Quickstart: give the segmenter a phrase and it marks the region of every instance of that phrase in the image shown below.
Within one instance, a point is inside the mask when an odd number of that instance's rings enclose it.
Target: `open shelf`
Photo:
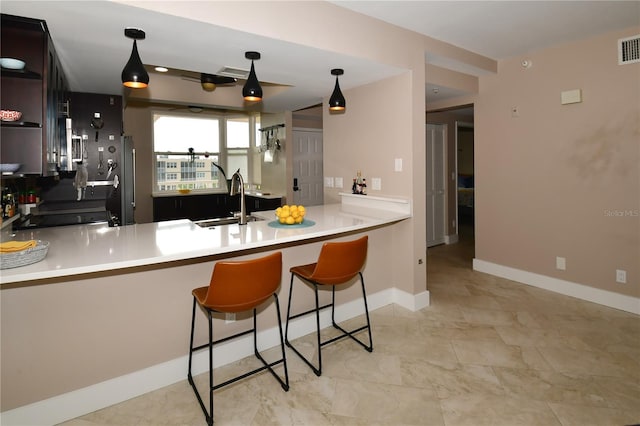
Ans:
[[[14,70],[10,69],[2,68],[1,73],[2,77],[24,78],[27,79],[41,80],[42,78],[41,74],[26,69],[22,70]]]
[[[1,126],[4,127],[9,127],[30,128],[40,128],[43,126],[39,123],[32,122],[14,121],[15,122],[9,121],[0,121]]]

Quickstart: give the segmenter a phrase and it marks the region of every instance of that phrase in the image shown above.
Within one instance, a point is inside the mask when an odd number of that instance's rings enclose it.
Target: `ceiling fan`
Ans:
[[[200,73],[199,78],[195,76],[191,75],[183,74],[181,76],[182,79],[186,80],[200,83],[202,89],[208,92],[212,92],[219,86],[231,86],[235,85],[238,81],[238,79],[233,77],[204,73]]]

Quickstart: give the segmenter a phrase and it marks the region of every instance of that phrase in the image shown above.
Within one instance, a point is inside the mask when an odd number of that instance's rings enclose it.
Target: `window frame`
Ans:
[[[159,110],[151,110],[152,121],[151,132],[152,149],[151,150],[153,174],[153,184],[152,196],[170,196],[179,194],[178,189],[159,189],[158,177],[158,155],[180,155],[188,156],[189,152],[161,152],[155,150],[155,123],[156,117],[161,116],[208,119],[218,120],[219,152],[208,152],[214,157],[218,157],[215,163],[224,169],[228,180],[235,171],[228,170],[228,161],[229,157],[227,145],[227,119],[248,118],[249,130],[249,145],[246,149],[247,165],[247,176],[243,176],[246,183],[254,181],[253,168],[256,138],[254,134],[258,132],[256,127],[259,120],[259,113],[250,113],[236,112],[232,113],[216,112],[209,112],[199,117],[194,117],[191,112]],[[228,193],[226,184],[223,188],[197,188],[191,189],[191,193],[205,194]],[[164,168],[165,175],[181,169],[180,163],[185,160],[172,159],[168,161],[178,163],[176,168]],[[198,171],[196,166],[195,171],[196,180],[183,181],[197,184],[197,177]],[[231,148],[236,152],[246,148]],[[196,152],[197,156],[205,153]],[[202,159],[195,159],[196,163]]]

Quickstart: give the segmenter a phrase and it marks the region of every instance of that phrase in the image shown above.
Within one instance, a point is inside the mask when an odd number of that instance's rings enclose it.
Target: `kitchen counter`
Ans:
[[[423,276],[416,276],[414,268],[423,268],[423,263],[407,254],[410,248],[411,216],[411,201],[358,196],[343,195],[340,204],[308,207],[306,219],[314,225],[297,229],[269,226],[275,218],[274,211],[259,212],[266,220],[240,226],[235,224],[203,229],[187,219],[110,228],[103,225],[76,225],[17,232],[16,239],[25,240],[34,238],[48,240],[51,245],[46,258],[38,263],[14,269],[0,270],[1,358],[0,380],[2,384],[0,407],[3,424],[56,424],[165,386],[184,380],[188,360],[189,322],[193,302],[191,292],[195,287],[207,285],[216,262],[228,259],[250,259],[277,251],[282,253],[282,283],[278,291],[281,302],[289,299],[288,272],[292,266],[314,262],[325,241],[345,241],[367,234],[369,240],[367,260],[363,273],[367,277],[368,309],[373,310],[394,302],[413,311],[429,304]],[[336,315],[344,321],[362,314],[361,294],[355,285],[340,294]],[[216,366],[242,359],[251,353],[250,335],[229,342],[216,358]],[[273,303],[261,317],[261,343],[267,348],[276,345],[278,329]],[[246,318],[230,323],[217,316],[214,320],[220,338],[245,330],[249,325]],[[295,338],[312,332],[317,325],[311,316],[294,320],[289,336]],[[193,358],[195,374],[205,372],[210,362],[205,351]],[[311,306],[312,298],[301,295],[292,300],[292,310],[303,311]],[[204,322],[199,320],[195,340],[204,341],[206,337]],[[331,318],[323,313],[321,327],[329,326]]]
[[[399,221],[411,217],[410,202],[400,203],[401,208],[388,209],[383,205],[358,205],[344,203],[309,207],[305,218],[316,223],[312,226],[301,228],[274,228],[268,223],[275,219],[273,211],[253,213],[266,220],[253,222],[242,226],[235,224],[203,229],[189,220],[179,220],[114,227],[109,227],[105,224],[68,226],[16,232],[14,240],[39,239],[49,241],[51,246],[45,259],[32,265],[0,271],[0,285],[137,267],[209,256],[220,255],[283,244],[297,242],[367,229]]]

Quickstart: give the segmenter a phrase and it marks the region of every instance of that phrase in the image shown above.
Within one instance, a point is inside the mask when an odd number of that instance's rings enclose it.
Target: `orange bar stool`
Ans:
[[[285,342],[312,370],[318,377],[322,374],[322,359],[321,348],[326,345],[345,337],[349,337],[362,346],[369,352],[373,351],[373,346],[364,279],[361,271],[366,261],[368,236],[356,240],[345,242],[326,242],[321,249],[317,262],[312,264],[295,266],[290,269],[291,276],[285,333]],[[344,329],[335,322],[335,294],[336,286],[347,283],[358,275],[361,284],[366,318],[366,325],[350,331]],[[318,353],[318,364],[317,368],[288,341],[289,320],[316,312],[316,329]],[[294,277],[313,288],[315,293],[315,308],[295,315],[291,315],[291,303],[293,292]],[[331,307],[331,313],[332,325],[341,332],[341,334],[325,341],[321,341],[320,324],[320,310]],[[318,288],[331,286],[332,294],[331,303],[319,307]],[[353,335],[365,329],[368,331],[369,344],[367,345]]]
[[[268,369],[285,391],[289,391],[289,380],[285,352],[279,303],[276,292],[280,285],[282,270],[282,252],[277,252],[270,255],[253,260],[216,263],[212,275],[209,286],[197,288],[192,291],[194,301],[192,314],[188,374],[188,380],[192,387],[209,425],[213,425],[213,391],[264,370]],[[219,384],[213,385],[213,346],[215,345],[253,332],[254,354],[262,362],[263,366]],[[282,354],[282,359],[268,363],[257,350],[257,308],[273,296],[275,300]],[[253,328],[215,341],[213,339],[212,321],[214,313],[237,313],[253,309]],[[192,356],[194,352],[209,347],[209,407],[208,411],[195,385],[192,375]],[[200,306],[208,317],[208,343],[194,347],[194,331],[196,306]],[[281,362],[284,367],[284,381],[272,368]]]

